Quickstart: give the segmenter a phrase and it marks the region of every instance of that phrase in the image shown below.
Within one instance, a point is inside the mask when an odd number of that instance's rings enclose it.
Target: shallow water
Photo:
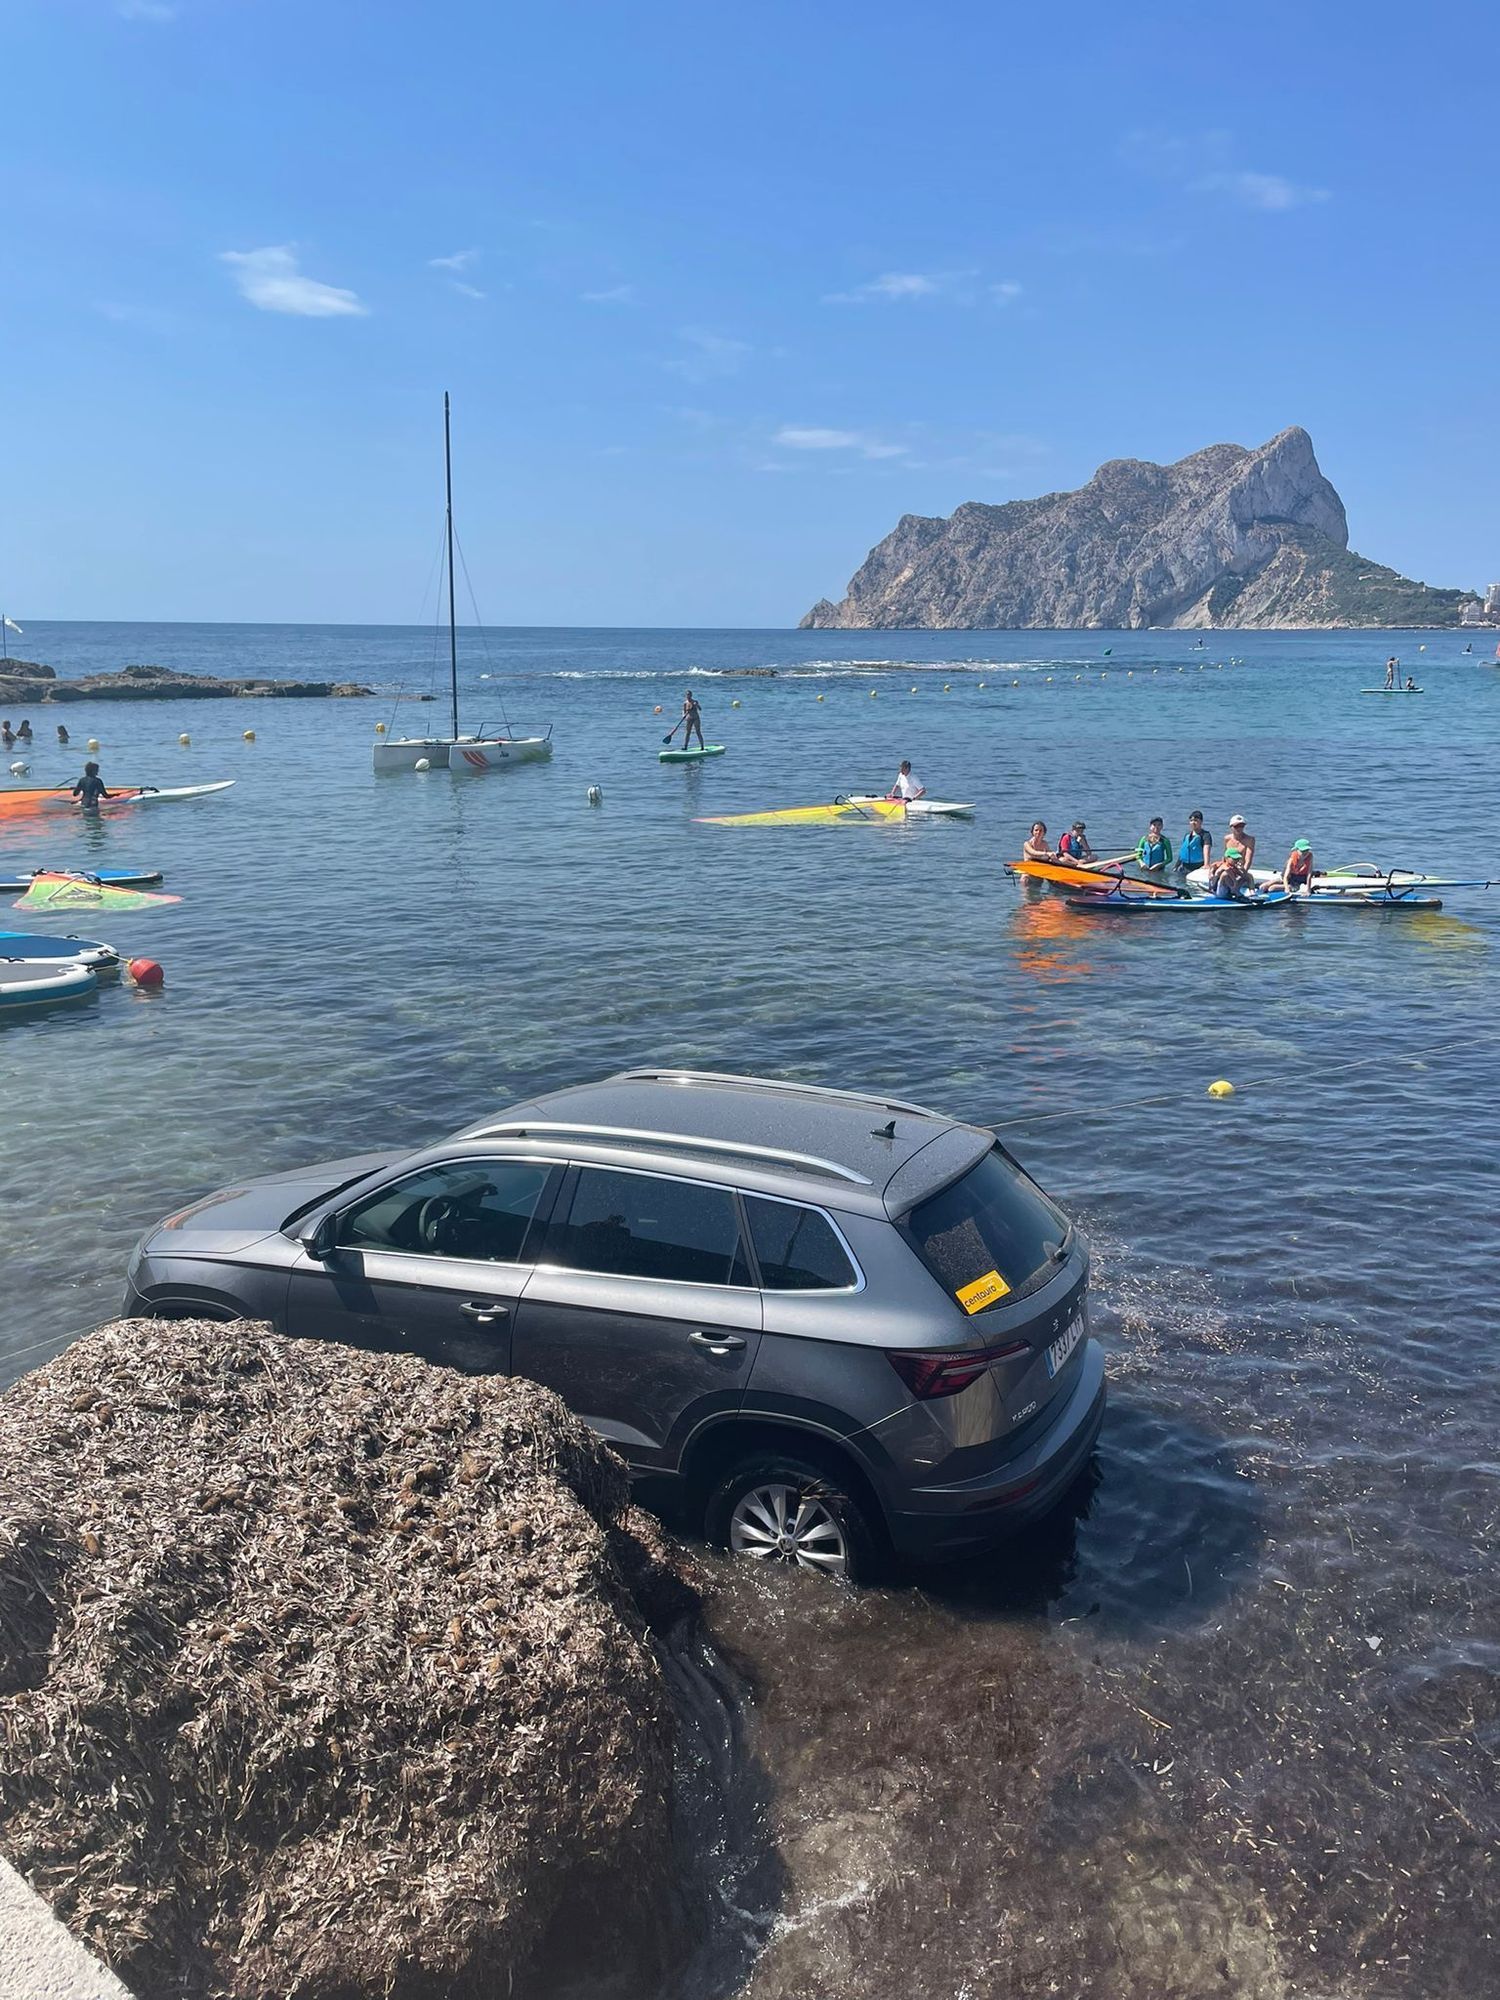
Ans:
[[[1492,639],[1414,635],[989,634],[513,633],[466,645],[466,718],[556,725],[555,763],[490,779],[372,778],[366,748],[388,702],[181,704],[62,709],[75,749],[34,753],[34,782],[72,777],[94,732],[107,780],[237,779],[223,798],[37,834],[0,824],[0,865],[162,865],[182,905],[73,927],[162,960],[168,984],[0,1029],[6,1263],[0,1368],[28,1368],[114,1306],[130,1239],[156,1216],[227,1177],[447,1131],[522,1092],[650,1059],[878,1086],[995,1123],[1092,1234],[1113,1395],[1091,1491],[1033,1547],[985,1567],[854,1597],[730,1575],[711,1615],[758,1685],[748,1732],[774,1783],[775,1907],[742,1911],[760,1951],[748,1993],[1357,1995],[1478,1993],[1497,1983],[1493,1878],[1500,1717],[1495,1196],[1496,893],[1453,892],[1439,916],[1304,912],[1107,924],[1011,886],[999,869],[1038,812],[1057,830],[1081,811],[1102,851],[1132,846],[1150,813],[1246,811],[1270,860],[1305,833],[1324,857],[1487,874],[1500,703]],[[179,667],[429,683],[431,634],[294,628],[29,627],[24,649],[71,673],[148,658]],[[974,823],[779,831],[694,826],[693,814],[808,801],[888,779],[905,754],[934,793],[978,802]],[[659,768],[652,754],[690,680],[729,755],[699,769]],[[1415,702],[1363,698],[1393,645],[1428,690]],[[1207,1082],[1254,1084],[1213,1103]]]

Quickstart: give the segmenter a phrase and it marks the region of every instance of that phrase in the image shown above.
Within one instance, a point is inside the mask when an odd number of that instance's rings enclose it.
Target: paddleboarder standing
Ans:
[[[705,747],[701,721],[701,708],[691,688],[685,694],[681,724],[684,729],[683,749],[690,747],[693,736],[696,733],[699,748]]]
[[[1391,656],[1387,661],[1385,671],[1385,680],[1384,685],[1387,690],[1393,690],[1396,685],[1396,675],[1399,662],[1395,656]]]

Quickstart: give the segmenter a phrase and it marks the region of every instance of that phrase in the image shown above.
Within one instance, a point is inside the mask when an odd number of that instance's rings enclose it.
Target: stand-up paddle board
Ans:
[[[65,875],[72,879],[121,888],[149,888],[161,883],[163,879],[162,871],[140,871],[106,870],[97,871],[36,869],[23,876],[0,879],[0,893],[25,892],[37,878],[46,877],[56,879]]]
[[[717,744],[685,749],[661,749],[658,753],[659,761],[663,763],[691,763],[724,755],[727,746]]]
[[[229,788],[236,781],[228,780],[195,785],[161,788],[149,786],[110,786],[108,798],[100,803],[98,811],[107,812],[117,806],[176,802],[218,793]],[[28,814],[80,810],[70,786],[49,788],[0,788],[0,818],[24,816]]]

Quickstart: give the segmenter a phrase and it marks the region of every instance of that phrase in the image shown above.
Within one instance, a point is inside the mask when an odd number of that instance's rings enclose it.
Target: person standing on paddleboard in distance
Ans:
[[[101,802],[112,797],[105,787],[99,773],[98,762],[90,761],[85,764],[83,775],[71,786],[71,792],[78,800],[80,809],[87,811],[96,810]]]
[[[1023,858],[1032,861],[1053,861],[1057,859],[1048,843],[1046,823],[1038,821],[1033,824],[1029,836],[1023,844]]]
[[[925,787],[914,777],[910,760],[902,760],[897,774],[887,795],[888,799],[909,802],[925,797]]]
[[[1098,859],[1086,836],[1086,823],[1079,819],[1059,839],[1058,854],[1078,863],[1090,863]]]
[[[1231,815],[1226,843],[1226,855],[1229,841],[1238,847],[1247,869],[1253,868],[1256,845],[1256,837],[1247,830],[1245,816],[1240,813]]]
[[[1189,814],[1187,831],[1179,848],[1178,863],[1186,873],[1208,865],[1212,862],[1213,834],[1205,828],[1203,812],[1196,809]]]
[[[1134,859],[1143,871],[1163,871],[1170,865],[1172,858],[1171,847],[1164,834],[1164,820],[1158,816],[1150,820],[1147,833],[1138,843]]]
[[[1396,675],[1399,662],[1395,656],[1391,656],[1387,661],[1385,671],[1385,680],[1384,685],[1387,690],[1395,689],[1396,683]]]
[[[693,735],[696,733],[699,748],[705,747],[701,721],[701,707],[691,689],[686,691],[683,705],[682,722],[684,728],[683,749],[690,747]]]

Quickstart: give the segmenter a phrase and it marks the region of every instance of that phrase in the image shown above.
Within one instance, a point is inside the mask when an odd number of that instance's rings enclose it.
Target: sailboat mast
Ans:
[[[453,738],[457,739],[459,734],[454,567],[454,547],[451,460],[450,407],[449,395],[445,390],[444,404],[445,479],[446,493],[446,541],[449,607],[450,675]]]

